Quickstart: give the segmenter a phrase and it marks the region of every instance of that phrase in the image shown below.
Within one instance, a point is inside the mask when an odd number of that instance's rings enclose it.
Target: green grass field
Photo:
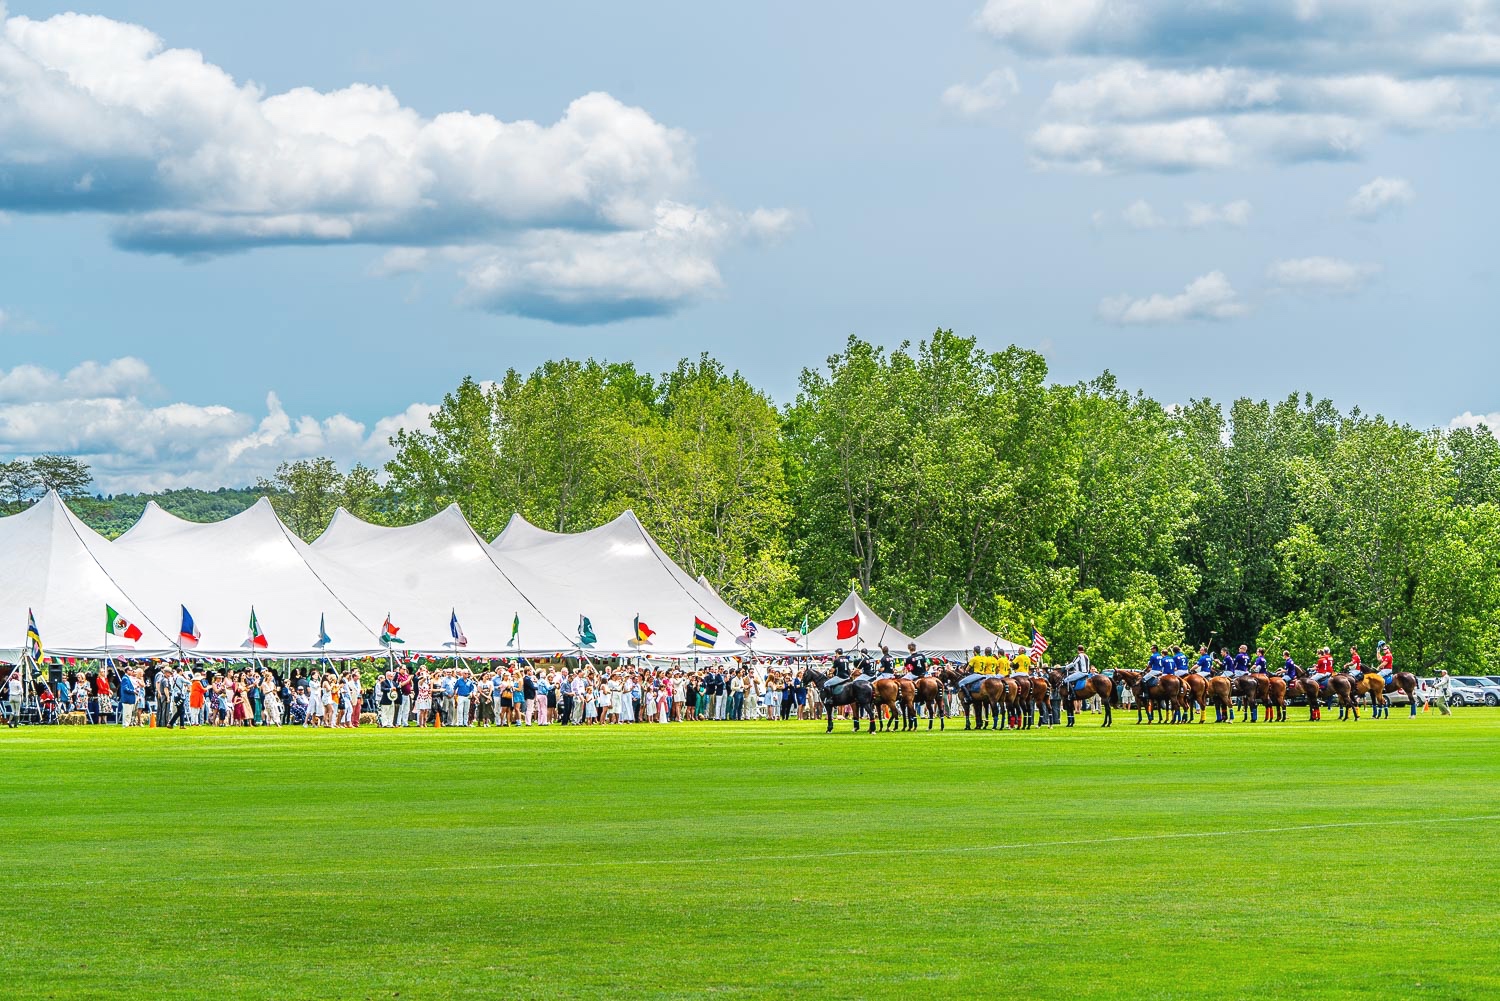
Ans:
[[[823,734],[821,724],[737,724],[407,732],[201,731],[36,728],[0,732],[0,857],[15,889],[2,902],[6,996],[199,998],[670,997],[892,996],[1209,998],[1500,997],[1500,712],[1460,709],[1449,719],[1139,728],[1122,713],[1111,732],[1086,715],[1078,729],[1012,733]]]

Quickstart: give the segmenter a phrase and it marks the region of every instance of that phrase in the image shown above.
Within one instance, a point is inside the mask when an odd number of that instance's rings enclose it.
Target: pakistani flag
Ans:
[[[581,615],[578,629],[579,643],[579,647],[593,647],[597,641],[590,620],[585,616]]]

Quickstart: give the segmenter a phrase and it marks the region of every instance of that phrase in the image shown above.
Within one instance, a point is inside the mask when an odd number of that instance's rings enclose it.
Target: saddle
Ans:
[[[901,676],[901,680],[914,682],[920,680],[926,675],[917,675],[909,671],[906,671]],[[894,675],[886,675],[890,677]]]
[[[988,678],[992,676],[980,674],[969,674],[959,681],[958,687],[967,693],[971,693]]]

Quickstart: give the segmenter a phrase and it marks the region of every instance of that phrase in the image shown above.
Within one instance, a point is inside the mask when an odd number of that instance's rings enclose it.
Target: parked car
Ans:
[[[1419,705],[1424,705],[1436,698],[1436,691],[1431,678],[1418,678],[1414,696]],[[1403,706],[1408,704],[1406,693],[1399,688],[1387,688],[1386,695],[1392,706]]]
[[[1493,680],[1486,676],[1478,676],[1476,680],[1481,688],[1486,693],[1485,704],[1493,706],[1500,705],[1500,683]]]
[[[1473,706],[1478,705],[1500,705],[1500,691],[1481,685],[1478,677],[1466,676],[1464,677],[1450,677],[1450,704]]]

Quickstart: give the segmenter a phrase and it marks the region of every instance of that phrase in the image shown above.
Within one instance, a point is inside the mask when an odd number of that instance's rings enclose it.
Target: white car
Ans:
[[[1450,691],[1449,700],[1450,704],[1473,706],[1481,705],[1500,706],[1500,689],[1494,688],[1481,684],[1479,677],[1466,676],[1462,677],[1450,677]]]

